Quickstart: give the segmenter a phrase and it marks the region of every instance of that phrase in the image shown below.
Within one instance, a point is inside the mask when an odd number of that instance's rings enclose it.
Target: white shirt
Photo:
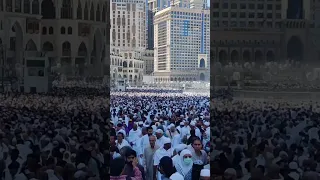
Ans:
[[[180,134],[179,133],[175,133],[177,134],[173,135],[172,142],[172,147],[173,149],[178,145],[182,142],[181,141]]]
[[[164,144],[163,141],[165,137],[163,135],[162,137],[156,140],[156,145],[160,148],[162,148]]]
[[[185,135],[186,136],[190,135],[190,127],[188,126],[186,127],[185,125],[182,129],[181,127],[181,133],[180,131],[181,137],[182,139]]]
[[[140,136],[141,134],[141,130],[138,129],[136,130],[131,129],[129,132],[128,141],[131,142],[136,142]]]
[[[166,156],[171,157],[172,155],[172,151],[171,149],[167,150],[166,150],[163,148],[159,148],[159,149],[155,151],[154,158],[154,166],[158,166],[160,162],[161,158]],[[161,180],[161,174],[158,170],[157,175],[157,179],[160,180]]]
[[[144,153],[144,149],[150,146],[149,137],[147,133],[146,135],[142,136],[142,137],[139,144],[140,144],[141,148],[140,152],[141,152],[142,155]]]
[[[126,133],[124,129],[119,129],[121,130],[117,131],[117,134],[121,132],[124,136],[125,137],[126,137]]]
[[[131,147],[129,143],[124,139],[123,138],[122,143],[118,143],[118,140],[116,140],[116,145],[118,149],[119,150],[124,147],[127,146]]]

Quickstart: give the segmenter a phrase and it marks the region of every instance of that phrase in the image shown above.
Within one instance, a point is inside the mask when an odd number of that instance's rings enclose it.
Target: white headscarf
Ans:
[[[63,160],[70,164],[72,164],[71,159],[71,153],[69,151],[65,151],[63,155]],[[64,157],[68,154],[69,154],[68,158],[66,158]]]
[[[186,155],[188,155],[192,156],[192,154],[190,150],[186,149],[184,150],[180,153],[180,157],[179,158],[175,163],[176,164],[174,164],[178,172],[184,176],[188,174],[187,173],[192,169],[193,164],[191,163],[188,165],[187,166],[184,162],[184,158],[182,158]]]
[[[177,173],[172,174],[170,177],[171,180],[184,180],[184,177],[180,174],[176,172]]]

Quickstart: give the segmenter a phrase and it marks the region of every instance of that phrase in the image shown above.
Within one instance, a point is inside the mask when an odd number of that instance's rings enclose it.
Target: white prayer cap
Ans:
[[[203,177],[210,177],[210,170],[208,169],[202,169],[200,173],[200,176]]]
[[[72,146],[76,145],[75,141],[71,140],[70,141],[70,145]]]
[[[288,155],[285,151],[281,151],[279,154],[280,158],[282,156],[288,156]]]
[[[184,122],[180,122],[180,125],[184,125]]]
[[[56,140],[55,139],[52,143],[54,144],[52,145],[59,145],[59,142]]]
[[[138,125],[143,125],[143,123],[144,122],[140,121],[139,120]]]
[[[63,148],[61,148],[59,149],[60,153],[61,153],[65,152],[65,149]]]
[[[175,180],[184,180],[184,177],[182,175],[178,173],[175,173],[171,175],[170,178],[170,179]]]
[[[185,144],[180,144],[176,146],[175,149],[177,153],[178,153],[187,148],[187,145]]]
[[[195,122],[193,120],[190,124],[191,126],[195,126]]]
[[[84,163],[81,163],[77,165],[77,169],[81,169],[86,167]]]
[[[172,128],[170,127],[175,127],[175,125],[174,124],[170,124],[167,128],[168,129]]]
[[[289,164],[289,169],[296,170],[298,169],[298,164],[296,162],[292,162],[290,163]]]
[[[157,133],[163,134],[163,130],[161,129],[157,129],[156,132]]]
[[[86,175],[86,173],[82,171],[78,171],[74,174],[74,178],[76,178],[77,179],[81,177],[85,177]]]
[[[227,173],[231,175],[236,176],[237,175],[236,170],[232,168],[229,168],[225,170],[225,173]]]
[[[171,145],[171,139],[169,138],[164,138],[163,143],[165,144],[169,144],[170,143]]]
[[[204,125],[206,126],[210,126],[210,123],[209,122],[205,122]]]
[[[300,179],[300,175],[298,173],[294,173],[292,172],[287,175],[292,178],[294,180],[299,180]]]

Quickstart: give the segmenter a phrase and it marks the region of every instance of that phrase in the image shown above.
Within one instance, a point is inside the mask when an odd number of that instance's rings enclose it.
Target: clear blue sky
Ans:
[[[210,0],[208,0],[207,3],[207,4],[210,8]]]

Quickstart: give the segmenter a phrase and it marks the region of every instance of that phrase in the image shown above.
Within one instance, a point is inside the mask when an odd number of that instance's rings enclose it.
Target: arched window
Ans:
[[[30,0],[24,0],[24,13],[29,14],[30,12]]]
[[[93,21],[94,21],[94,13],[95,15],[94,11],[94,7],[93,3],[91,3],[90,16],[90,20]]]
[[[22,1],[20,0],[15,0],[15,12],[17,12],[21,13],[22,7],[21,9],[22,5]],[[1,2],[2,2],[2,1],[1,0]]]
[[[85,3],[84,14],[84,20],[89,20],[89,19],[88,12],[89,14],[87,2]]]
[[[13,10],[13,1],[11,0],[6,0],[6,11],[8,12],[12,12]]]
[[[87,50],[86,45],[82,42],[79,47],[78,50],[78,56],[87,56]]]
[[[205,60],[203,58],[200,60],[199,67],[201,68],[205,68]]]
[[[37,51],[37,47],[34,41],[33,40],[29,40],[26,45],[26,46],[25,50],[28,51]]]
[[[72,33],[72,27],[68,27],[68,34],[71,35]]]
[[[65,34],[66,32],[66,31],[65,27],[61,27],[61,34]]]
[[[37,0],[33,0],[32,5],[32,14],[38,15],[39,13],[40,15],[40,8],[39,1]]]
[[[70,42],[66,41],[68,42],[64,42],[62,45],[62,55],[65,56],[70,56],[71,54],[71,46]]]
[[[97,5],[96,16],[96,21],[100,21],[101,19],[101,15],[100,12],[101,14],[100,9],[99,5]]]
[[[43,0],[41,4],[41,14],[43,19],[55,19],[56,15],[56,10],[54,5],[53,0]]]
[[[47,34],[47,29],[48,28],[44,27],[42,29],[42,34],[45,35]]]
[[[53,29],[53,27],[50,27],[49,30],[49,34],[52,34],[50,35],[54,34]]]
[[[82,10],[81,1],[80,0],[78,1],[77,14],[77,19],[82,19]]]
[[[123,63],[123,67],[127,68],[125,67],[127,67],[127,62],[125,60]]]
[[[45,42],[43,45],[42,50],[46,52],[49,51],[53,51],[53,44],[50,42]]]
[[[73,18],[72,14],[73,16],[72,7],[72,1],[68,0],[63,0],[62,4],[61,13],[61,18],[64,19],[71,19]]]

